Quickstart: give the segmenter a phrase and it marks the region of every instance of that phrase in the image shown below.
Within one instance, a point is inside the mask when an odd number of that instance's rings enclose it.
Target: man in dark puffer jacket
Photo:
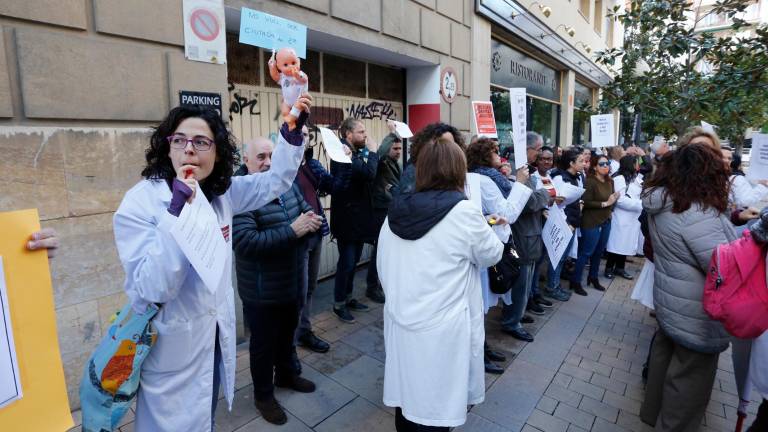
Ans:
[[[276,424],[284,424],[287,420],[286,414],[274,398],[274,385],[291,388],[297,391],[306,393],[315,391],[315,384],[299,376],[292,363],[293,339],[298,320],[299,306],[299,296],[304,272],[305,235],[318,230],[322,222],[303,198],[298,186],[295,182],[293,187],[277,199],[257,210],[235,216],[233,220],[233,246],[236,258],[238,290],[244,305],[246,320],[250,329],[250,368],[254,387],[255,405],[266,421]],[[246,144],[244,164],[235,175],[242,175],[269,170],[273,145],[269,140],[261,138]]]

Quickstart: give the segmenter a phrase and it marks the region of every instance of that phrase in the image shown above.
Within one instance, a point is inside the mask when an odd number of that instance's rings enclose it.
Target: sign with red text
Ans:
[[[473,115],[478,136],[490,138],[497,138],[497,129],[492,104],[491,102],[477,101],[472,101]]]

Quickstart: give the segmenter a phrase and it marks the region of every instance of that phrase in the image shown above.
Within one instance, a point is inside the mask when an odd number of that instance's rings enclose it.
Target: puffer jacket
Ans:
[[[522,261],[529,262],[537,262],[541,256],[544,248],[542,239],[543,221],[544,221],[543,212],[548,206],[550,197],[549,192],[545,189],[536,189],[536,180],[530,176],[525,185],[533,191],[528,199],[522,212],[516,222],[511,225],[512,233],[516,249]]]
[[[672,213],[672,200],[665,197],[665,188],[656,188],[643,194],[643,206],[648,216],[649,232],[653,246],[655,267],[653,296],[657,320],[665,334],[684,347],[701,353],[719,353],[728,348],[730,338],[721,323],[708,317],[703,308],[702,301],[706,275],[714,248],[718,245],[735,240],[737,235],[728,215],[711,208],[704,210],[698,203],[682,213]]]
[[[291,189],[275,200],[255,211],[236,215],[233,220],[233,248],[235,256],[238,292],[245,305],[259,306],[292,303],[298,301],[304,271],[304,259],[307,235],[298,239],[290,225],[300,214],[313,210],[303,198],[300,188],[295,182]]]

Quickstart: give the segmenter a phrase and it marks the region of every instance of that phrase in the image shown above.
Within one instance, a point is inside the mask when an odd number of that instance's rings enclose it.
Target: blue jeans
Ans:
[[[574,283],[582,283],[582,274],[588,260],[590,260],[590,266],[589,277],[595,279],[598,277],[601,257],[606,247],[610,232],[611,224],[611,220],[609,219],[596,227],[587,229],[581,228],[581,237],[579,247],[579,252],[571,282]]]
[[[520,273],[518,277],[513,284],[511,289],[512,305],[503,305],[502,312],[502,319],[501,321],[502,327],[510,329],[517,329],[522,327],[520,322],[523,316],[527,304],[528,292],[531,286],[534,271],[535,263],[526,261],[521,264]]]
[[[548,291],[554,291],[560,287],[560,278],[562,270],[567,259],[573,246],[574,240],[576,236],[576,232],[574,232],[564,253],[556,267],[550,262],[548,266],[547,278],[547,282],[546,286]]]
[[[349,241],[337,239],[337,246],[339,255],[335,277],[334,296],[334,307],[339,307],[344,306],[346,302],[350,300],[352,292],[356,266],[360,259],[364,244],[363,242]]]
[[[305,270],[302,280],[302,292],[299,299],[300,312],[299,321],[294,340],[294,346],[297,342],[298,338],[312,331],[310,318],[312,303],[312,297],[316,288],[323,242],[323,235],[319,232],[308,235],[306,255],[304,257]]]

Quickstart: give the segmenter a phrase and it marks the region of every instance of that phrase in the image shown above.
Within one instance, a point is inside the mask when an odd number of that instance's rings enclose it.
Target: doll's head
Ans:
[[[295,51],[291,48],[282,48],[276,52],[276,67],[280,73],[290,76],[297,76],[301,69],[300,60]]]

